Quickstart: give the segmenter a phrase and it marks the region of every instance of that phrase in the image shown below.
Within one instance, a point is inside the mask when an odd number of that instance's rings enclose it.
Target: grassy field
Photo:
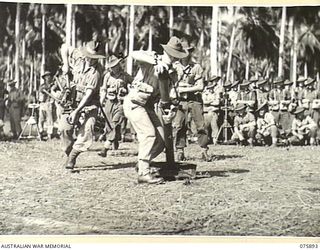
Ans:
[[[320,147],[265,148],[261,147],[250,148],[233,146],[210,146],[210,153],[215,156],[214,162],[201,162],[198,145],[190,145],[185,152],[189,162],[197,165],[197,178],[190,180],[169,181],[159,185],[145,185],[137,184],[137,177],[134,168],[137,152],[137,143],[121,143],[119,151],[113,151],[108,158],[101,158],[96,154],[102,145],[96,142],[91,151],[80,155],[78,162],[79,173],[72,173],[63,168],[62,164],[65,160],[60,148],[59,141],[44,142],[28,141],[14,143],[0,142],[0,194],[1,198],[0,209],[0,234],[142,234],[165,235],[206,235],[229,236],[233,235],[262,236],[320,236],[320,190],[319,159]],[[163,161],[163,154],[158,161]]]

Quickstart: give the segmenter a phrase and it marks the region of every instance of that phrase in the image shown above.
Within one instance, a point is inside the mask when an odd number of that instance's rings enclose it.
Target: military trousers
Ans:
[[[47,133],[48,135],[52,135],[53,133],[53,103],[47,102],[42,102],[41,104],[40,102],[39,113],[39,122],[38,120],[39,131],[41,134],[44,130],[44,124],[46,121],[47,125]]]
[[[94,127],[98,113],[98,109],[94,108],[83,113],[80,119],[77,130],[75,126],[68,123],[68,119],[69,115],[67,114],[63,114],[59,123],[59,129],[61,133],[61,146],[63,151],[68,155],[72,149],[75,149],[76,151],[83,152],[87,151],[92,145],[94,140]]]
[[[138,162],[138,175],[146,175],[150,173],[150,162],[155,158],[163,151],[165,146],[164,135],[164,131],[160,121],[158,117],[155,112],[154,107],[144,107],[137,104],[132,103],[130,98],[128,95],[124,100],[124,106],[123,104],[124,112],[125,116],[127,117],[137,134],[137,138],[139,143]]]
[[[218,122],[219,118],[219,114],[218,111],[207,111],[209,112],[205,112],[204,115],[205,127],[208,132],[211,131],[211,137],[214,142],[216,142],[218,138],[219,127]]]
[[[202,103],[193,101],[181,101],[175,117],[173,123],[173,129],[174,133],[175,145],[176,149],[182,149],[186,147],[187,134],[188,128],[188,114],[190,113],[193,120],[197,132],[198,142],[201,148],[207,148],[208,142],[208,133],[205,127],[205,124],[203,112],[203,107]]]
[[[11,105],[9,109],[9,114],[11,130],[12,133],[14,138],[18,138],[22,130],[21,125],[21,110],[20,106],[16,105]]]

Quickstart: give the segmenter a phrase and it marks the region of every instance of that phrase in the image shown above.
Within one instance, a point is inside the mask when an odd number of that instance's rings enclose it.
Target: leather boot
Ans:
[[[107,151],[109,151],[105,148],[104,148],[97,154],[100,156],[105,158],[107,155]]]
[[[69,155],[67,163],[65,168],[68,169],[73,169],[76,163],[76,160],[78,156],[81,152],[74,149],[73,148]]]
[[[159,184],[164,182],[164,179],[160,177],[160,178],[154,176],[149,173],[149,174],[141,176],[138,176],[138,183],[156,184]]]
[[[202,160],[207,161],[205,162],[209,162],[212,161],[212,157],[208,155],[208,149],[206,148],[207,149],[203,149],[201,155]]]

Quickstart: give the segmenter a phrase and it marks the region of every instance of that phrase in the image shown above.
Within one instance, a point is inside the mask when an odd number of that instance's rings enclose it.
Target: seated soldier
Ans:
[[[257,129],[256,140],[262,144],[263,145],[264,145],[270,141],[271,138],[272,146],[277,146],[277,129],[273,115],[269,112],[267,102],[265,102],[260,105],[257,110]]]
[[[301,107],[298,107],[294,113],[295,117],[292,123],[292,137],[290,137],[289,142],[294,145],[305,145],[305,143],[309,141],[310,145],[315,145],[316,131],[317,126],[315,122],[308,113],[305,112],[305,108]]]
[[[238,104],[235,109],[236,115],[234,119],[234,133],[232,136],[231,140],[238,142],[242,145],[248,144],[253,147],[253,142],[255,137],[255,133],[256,123],[255,116],[250,112],[246,111],[247,106],[243,104]]]

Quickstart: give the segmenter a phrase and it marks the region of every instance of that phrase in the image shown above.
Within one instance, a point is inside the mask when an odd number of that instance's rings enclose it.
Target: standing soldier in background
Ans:
[[[203,70],[199,64],[192,61],[192,53],[195,47],[191,47],[187,42],[183,42],[183,48],[190,53],[188,56],[173,64],[173,68],[177,73],[177,79],[179,79],[177,90],[179,95],[180,103],[174,122],[175,136],[176,145],[178,159],[184,159],[184,148],[186,148],[188,115],[190,112],[197,131],[198,143],[201,148],[201,155],[203,160],[210,161],[211,159],[208,154],[208,136],[205,125],[203,114],[203,105],[201,93],[204,89],[203,74]]]
[[[40,135],[41,135],[41,139],[44,139],[44,124],[46,121],[47,125],[47,137],[49,140],[52,139],[53,131],[53,110],[54,100],[47,94],[51,94],[51,89],[53,81],[52,73],[48,71],[46,71],[42,76],[44,83],[40,86],[39,97],[40,106],[39,109],[39,119],[38,123]]]
[[[21,114],[22,108],[23,96],[20,90],[19,90],[15,87],[16,81],[12,80],[11,79],[8,83],[9,89],[8,94],[8,98],[6,101],[6,105],[9,111],[10,123],[11,131],[13,135],[13,139],[17,139],[21,132],[22,131],[21,126]]]
[[[5,109],[5,98],[8,93],[5,87],[5,83],[4,83],[3,79],[0,79],[0,138],[1,140],[4,136],[4,131],[3,129],[4,125]]]
[[[76,160],[80,153],[87,151],[93,143],[94,131],[94,127],[98,113],[99,103],[100,78],[100,74],[98,64],[98,59],[103,59],[105,56],[98,54],[100,44],[92,41],[87,43],[85,47],[81,47],[80,51],[84,59],[84,63],[82,71],[76,86],[77,92],[77,107],[61,122],[66,122],[73,126],[71,128],[66,134],[69,136],[63,138],[66,146],[68,143],[67,149],[68,159],[65,167],[68,169],[74,169],[76,162]],[[72,139],[73,131],[75,126],[78,126],[78,131],[76,140]]]
[[[218,76],[214,76],[209,79],[209,80],[207,85],[204,90],[202,94],[203,104],[204,117],[205,123],[205,127],[208,132],[211,131],[211,138],[214,145],[216,145],[217,144],[219,127],[218,122],[220,115],[221,111],[220,113],[221,99],[219,93],[215,93],[214,91],[214,87],[216,86],[217,81],[219,81],[220,77]],[[182,160],[184,159],[180,159],[178,160]]]

